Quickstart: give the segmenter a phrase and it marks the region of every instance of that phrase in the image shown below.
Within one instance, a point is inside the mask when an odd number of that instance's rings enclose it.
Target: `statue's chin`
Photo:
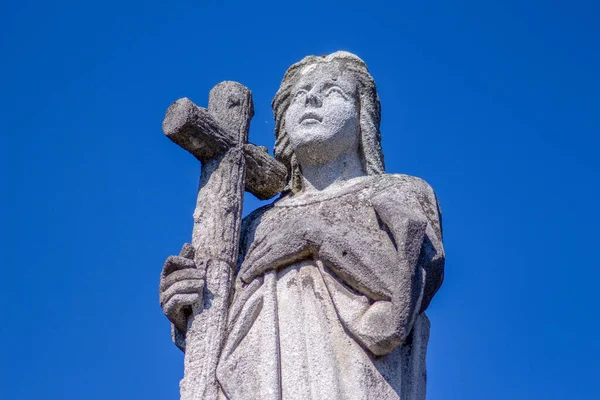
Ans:
[[[335,159],[349,147],[349,140],[339,133],[327,129],[323,129],[319,126],[311,126],[294,132],[294,136],[291,140],[293,149],[299,163],[322,164]]]
[[[310,140],[304,140],[293,148],[298,162],[302,165],[322,165],[337,158],[341,152],[335,141],[329,140],[325,140],[321,137]]]

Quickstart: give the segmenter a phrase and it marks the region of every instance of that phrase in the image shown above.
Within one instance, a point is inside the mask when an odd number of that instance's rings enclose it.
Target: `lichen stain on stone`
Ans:
[[[287,279],[286,286],[287,288],[296,287],[297,285],[296,278],[294,277],[288,280]]]
[[[313,279],[312,277],[307,275],[303,277],[301,282],[303,288],[312,288],[313,290],[313,292],[315,288]]]

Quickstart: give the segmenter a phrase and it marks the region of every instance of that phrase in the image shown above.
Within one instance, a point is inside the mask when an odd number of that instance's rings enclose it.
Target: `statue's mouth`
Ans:
[[[322,122],[322,116],[314,112],[306,112],[302,117],[300,121],[301,124],[305,124],[320,123]]]

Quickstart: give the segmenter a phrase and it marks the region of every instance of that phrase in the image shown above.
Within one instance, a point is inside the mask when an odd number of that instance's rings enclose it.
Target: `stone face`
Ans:
[[[287,188],[275,202],[259,209],[240,221],[243,188],[249,189],[245,170],[271,178],[269,165],[277,165],[261,150],[266,162],[250,164],[245,145],[251,112],[245,91],[231,83],[211,93],[207,115],[202,123],[190,116],[203,114],[184,104],[188,111],[167,113],[165,133],[204,162],[191,245],[184,246],[180,255],[167,258],[160,282],[161,306],[172,323],[173,340],[185,353],[185,374],[181,384],[181,399],[384,399],[423,400],[426,392],[426,352],[430,324],[424,312],[442,282],[444,262],[440,211],[434,192],[426,182],[407,175],[385,175],[380,143],[380,108],[375,86],[364,62],[350,53],[339,52],[323,57],[308,57],[289,68],[273,103],[276,120],[276,157],[287,171]]]

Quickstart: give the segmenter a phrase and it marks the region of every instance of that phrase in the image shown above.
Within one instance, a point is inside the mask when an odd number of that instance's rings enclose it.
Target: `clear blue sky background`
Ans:
[[[157,283],[163,260],[189,239],[199,170],[198,162],[163,136],[160,125],[168,104],[185,95],[205,107],[210,87],[223,80],[237,80],[253,89],[256,111],[251,130],[251,141],[272,148],[274,127],[270,102],[287,67],[306,55],[328,53],[342,48],[356,53],[367,62],[377,82],[383,109],[382,133],[388,172],[422,176],[436,189],[444,214],[446,281],[428,311],[433,325],[429,353],[428,400],[530,399],[600,399],[599,330],[598,192],[600,113],[599,3],[574,1],[343,2],[222,2],[200,1],[4,2],[0,9],[0,117],[2,124],[1,171],[0,399],[177,399],[183,354],[170,342],[168,323],[158,304]],[[260,204],[248,194],[245,213]]]

